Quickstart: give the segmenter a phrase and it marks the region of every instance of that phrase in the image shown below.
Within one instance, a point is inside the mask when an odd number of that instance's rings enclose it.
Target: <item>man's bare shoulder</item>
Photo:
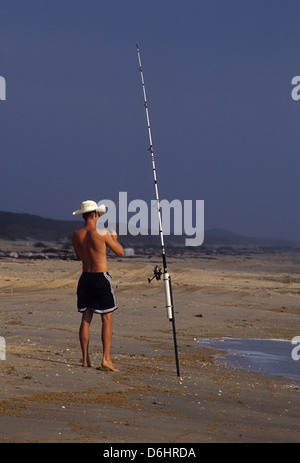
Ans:
[[[93,232],[92,239],[98,242],[102,242],[109,246],[110,248],[113,247],[114,247],[116,240],[115,236],[117,236],[116,233],[117,232],[111,231],[110,232],[106,229],[97,229]]]
[[[109,235],[108,231],[105,229],[96,229],[96,233],[100,236],[103,237],[107,237],[105,236]]]
[[[77,239],[78,239],[79,234],[79,230],[75,230],[73,233],[72,237],[72,241],[76,240]]]
[[[96,244],[96,243],[101,244],[106,244],[107,240],[108,237],[110,236],[107,230],[100,229],[96,229],[89,232],[89,239]]]
[[[87,231],[85,226],[83,226],[83,227],[74,231],[73,234],[78,234],[85,233]]]
[[[80,228],[82,229],[76,230],[74,231],[72,237],[73,240],[80,239],[80,237],[84,236],[86,234],[86,230],[84,228]]]

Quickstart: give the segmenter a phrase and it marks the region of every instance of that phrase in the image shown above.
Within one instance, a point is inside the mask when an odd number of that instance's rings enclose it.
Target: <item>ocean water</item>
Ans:
[[[206,347],[224,351],[224,354],[216,354],[217,361],[222,364],[237,368],[260,372],[272,375],[279,375],[300,384],[300,349],[296,344],[292,344],[291,340],[277,339],[241,338],[231,338],[227,337],[219,338],[199,338],[195,339],[196,344]]]

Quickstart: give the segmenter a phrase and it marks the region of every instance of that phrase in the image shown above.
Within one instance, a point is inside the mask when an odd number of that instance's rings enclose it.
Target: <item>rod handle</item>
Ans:
[[[170,287],[170,279],[169,272],[168,274],[167,272],[163,274],[164,285],[165,289],[165,295],[166,305],[167,315],[170,321],[172,321],[173,317],[172,310],[171,288]]]

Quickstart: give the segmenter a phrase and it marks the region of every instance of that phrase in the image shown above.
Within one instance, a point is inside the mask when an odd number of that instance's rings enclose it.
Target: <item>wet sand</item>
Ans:
[[[198,337],[280,338],[289,339],[299,335],[300,254],[285,253],[236,256],[216,254],[212,257],[168,258],[168,265],[172,280],[181,378],[177,377],[173,345],[172,326],[166,315],[163,282],[154,280],[150,285],[146,279],[152,275],[154,265],[160,264],[160,258],[137,258],[111,259],[109,264],[119,308],[115,313],[112,355],[115,366],[121,370],[117,373],[110,373],[91,368],[82,368],[78,332],[81,316],[77,313],[75,291],[81,269],[79,261],[52,259],[20,259],[6,258],[0,260],[1,327],[0,334],[6,341],[6,360],[0,361],[0,442],[53,443],[184,443],[221,442],[298,442],[300,437],[299,418],[300,388],[290,379],[220,365],[214,356],[216,351],[197,345],[194,340]],[[98,367],[101,356],[101,318],[95,314],[91,326],[90,352],[93,363]],[[300,367],[300,362],[295,362],[295,369]]]

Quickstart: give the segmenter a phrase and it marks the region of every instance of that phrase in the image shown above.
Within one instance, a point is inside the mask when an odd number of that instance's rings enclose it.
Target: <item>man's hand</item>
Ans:
[[[122,245],[117,241],[118,236],[115,230],[110,230],[110,232],[107,232],[106,239],[106,243],[109,248],[117,255],[120,257],[123,257],[124,255],[124,251]]]
[[[110,230],[110,234],[115,241],[117,241],[118,236],[115,230]]]

